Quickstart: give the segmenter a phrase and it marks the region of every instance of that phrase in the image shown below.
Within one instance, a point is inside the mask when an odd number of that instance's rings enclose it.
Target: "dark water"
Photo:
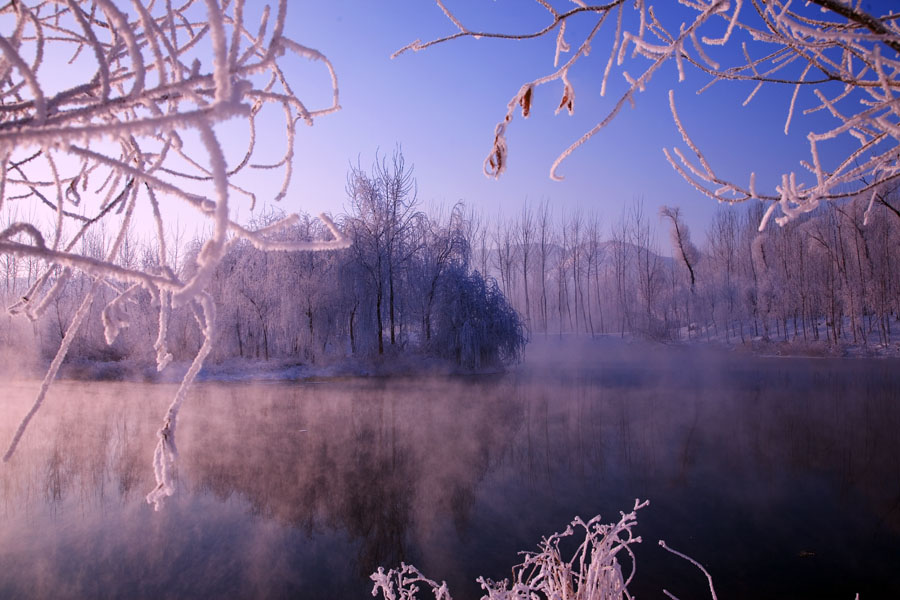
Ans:
[[[541,537],[563,529],[572,517],[601,514],[612,522],[638,498],[652,501],[638,515],[637,575],[630,589],[640,598],[662,598],[663,587],[683,599],[709,598],[704,578],[694,567],[657,547],[658,538],[702,562],[712,573],[719,599],[770,598],[900,599],[900,361],[751,358],[716,352],[688,353],[676,348],[642,348],[607,342],[579,346],[552,344],[533,349],[526,364],[508,375],[465,378],[355,379],[299,384],[200,384],[184,406],[179,427],[179,490],[157,514],[143,500],[152,485],[151,460],[155,431],[175,387],[117,383],[58,383],[10,464],[0,466],[0,598],[368,598],[372,570],[412,562],[431,578],[447,581],[456,600],[480,597],[476,576],[502,579],[519,560],[517,551],[534,549]],[[36,388],[36,383],[7,383],[0,398],[0,441],[5,444]]]

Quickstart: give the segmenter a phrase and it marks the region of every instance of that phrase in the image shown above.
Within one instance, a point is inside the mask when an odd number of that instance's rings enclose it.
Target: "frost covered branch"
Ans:
[[[10,310],[38,320],[76,270],[94,281],[65,334],[34,403],[17,430],[3,458],[9,461],[29,422],[40,407],[48,389],[101,285],[117,291],[102,313],[108,343],[128,324],[126,307],[141,288],[149,293],[159,314],[159,330],[155,347],[159,371],[172,359],[167,349],[167,323],[172,307],[191,304],[199,310],[203,342],[167,414],[155,460],[158,486],[147,498],[158,507],[163,496],[171,494],[176,414],[213,343],[214,306],[205,290],[228,245],[240,237],[265,250],[327,250],[347,247],[347,240],[328,218],[323,218],[334,240],[291,244],[271,239],[273,234],[297,221],[293,215],[261,231],[250,231],[232,220],[230,210],[235,192],[250,198],[251,211],[257,196],[237,183],[253,171],[280,169],[284,175],[275,200],[285,197],[292,178],[291,165],[298,121],[308,124],[339,109],[337,78],[326,56],[285,36],[286,0],[280,0],[274,12],[265,5],[255,23],[248,22],[244,0],[165,2],[114,3],[109,0],[58,0],[6,3],[0,11],[6,29],[0,37],[0,208],[17,215],[31,211],[29,221],[13,221],[0,235],[1,253],[42,261],[43,273]],[[179,204],[187,205],[209,223],[210,235],[199,252],[189,278],[177,272],[166,251],[171,224],[166,216]],[[320,108],[308,108],[285,77],[284,62],[294,56],[318,63],[331,80],[331,104]],[[124,265],[119,252],[138,206],[146,207],[153,223],[157,260],[144,266]],[[257,123],[268,106],[283,114],[286,137],[284,152],[274,162],[257,141]],[[116,240],[102,256],[92,255],[80,240],[93,227],[109,227]],[[235,117],[246,126],[245,143],[236,159],[229,158],[240,136],[229,131],[227,149],[221,142],[225,127],[235,127]],[[40,229],[49,220],[49,232]]]
[[[816,208],[819,203],[867,193],[872,207],[880,193],[900,176],[900,23],[886,2],[883,15],[866,13],[858,3],[830,0],[793,3],[788,0],[681,0],[679,8],[668,2],[656,8],[645,0],[617,0],[596,6],[573,0],[575,7],[560,11],[550,0],[534,0],[549,13],[547,25],[535,32],[521,33],[485,32],[467,26],[440,0],[434,0],[455,27],[457,32],[424,43],[418,40],[397,52],[416,51],[462,37],[524,40],[556,33],[554,71],[521,85],[508,104],[506,113],[495,129],[494,140],[484,166],[485,175],[498,178],[509,162],[506,132],[518,107],[526,119],[533,109],[535,88],[550,84],[560,85],[561,102],[551,108],[573,112],[575,91],[568,74],[599,42],[601,31],[609,31],[600,84],[601,95],[605,95],[614,63],[627,83],[625,90],[598,123],[561,153],[550,168],[550,177],[559,180],[558,167],[568,156],[612,121],[626,103],[634,104],[637,92],[644,91],[663,64],[674,62],[680,82],[686,78],[688,64],[701,72],[706,80],[698,93],[721,81],[756,83],[743,104],[749,103],[763,85],[786,86],[792,92],[786,107],[785,135],[795,120],[799,91],[811,88],[812,105],[801,114],[824,113],[833,123],[823,131],[809,131],[810,160],[801,161],[802,173],[785,173],[773,192],[758,192],[753,174],[747,186],[738,184],[718,174],[690,138],[675,109],[674,94],[670,91],[670,106],[674,121],[692,155],[688,157],[678,148],[663,150],[675,170],[700,192],[716,201],[733,203],[755,198],[772,203],[759,228],[763,229],[777,207],[781,210],[779,225]],[[820,153],[824,143],[835,140],[847,149],[828,165]],[[586,21],[579,44],[566,41],[566,26],[577,21]],[[560,66],[560,56],[572,52],[569,59]],[[635,76],[626,68],[635,65]]]
[[[703,573],[707,580],[711,597],[712,600],[717,600],[717,596],[715,592],[711,575],[701,564],[692,558],[684,554],[669,547],[664,540],[659,540],[659,546],[671,553],[689,562],[698,568]],[[677,600],[675,596],[666,590],[663,591],[670,599]]]
[[[435,600],[452,600],[446,582],[438,583],[427,578],[414,566],[402,563],[400,569],[391,569],[387,572],[381,567],[369,577],[375,583],[371,595],[376,596],[380,590],[385,600],[416,600],[421,585],[430,590]]]

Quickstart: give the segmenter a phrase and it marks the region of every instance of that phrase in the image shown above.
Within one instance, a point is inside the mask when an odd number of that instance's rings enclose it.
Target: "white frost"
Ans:
[[[156,507],[174,491],[175,434],[178,412],[213,345],[215,306],[206,290],[212,273],[222,260],[228,244],[243,237],[262,250],[329,250],[347,247],[348,241],[329,218],[324,219],[333,241],[287,243],[270,239],[271,231],[250,231],[229,219],[230,194],[235,190],[256,199],[254,194],[231,182],[235,175],[253,167],[257,138],[252,133],[237,165],[229,167],[214,125],[235,117],[246,118],[254,132],[256,115],[266,104],[281,107],[289,137],[284,157],[275,167],[284,170],[283,197],[290,183],[294,124],[299,118],[308,123],[339,109],[337,76],[324,54],[283,37],[288,2],[280,0],[273,18],[267,6],[255,31],[245,27],[245,1],[189,0],[180,3],[135,1],[132,13],[107,0],[63,0],[53,3],[35,1],[6,3],[0,14],[14,28],[0,37],[0,101],[4,112],[0,128],[0,208],[10,199],[34,202],[33,216],[11,222],[0,234],[0,253],[39,262],[44,272],[10,311],[39,319],[75,270],[93,278],[48,370],[34,404],[21,421],[3,459],[10,460],[31,419],[36,414],[80,326],[102,286],[114,292],[101,311],[105,338],[110,344],[129,323],[126,307],[139,292],[149,292],[160,319],[154,348],[159,371],[173,360],[166,341],[172,306],[191,305],[199,310],[203,342],[166,415],[153,462],[158,485],[147,497]],[[197,258],[197,268],[184,281],[167,260],[167,236],[172,236],[162,205],[179,201],[209,220],[212,232]],[[332,103],[312,110],[298,98],[279,64],[288,53],[322,64],[331,77]],[[155,264],[124,261],[120,253],[136,204],[150,205],[158,251]],[[85,78],[62,90],[54,89],[56,82],[42,70],[43,59],[52,50],[55,57],[68,52],[74,62],[82,54],[96,63],[96,69],[69,69]],[[102,225],[114,228],[116,240],[105,253],[91,253],[85,234]],[[188,129],[199,135],[200,145],[182,142]],[[52,231],[41,231],[47,210],[52,211]]]

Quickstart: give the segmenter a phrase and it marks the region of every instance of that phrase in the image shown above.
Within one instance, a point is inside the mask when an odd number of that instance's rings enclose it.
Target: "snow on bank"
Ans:
[[[509,366],[509,370],[568,365],[575,366],[581,361],[595,360],[597,351],[623,360],[635,359],[642,360],[653,357],[688,352],[702,360],[703,355],[716,356],[728,355],[735,356],[877,359],[900,359],[900,339],[887,345],[831,344],[825,342],[783,341],[768,341],[758,338],[746,342],[698,339],[669,342],[646,341],[627,335],[578,336],[567,334],[535,337],[526,347],[523,364]],[[504,372],[502,368],[470,370],[441,359],[419,355],[400,355],[371,358],[347,357],[311,364],[288,358],[270,360],[235,358],[204,366],[197,377],[198,381],[236,382],[257,381],[302,381],[351,377],[430,376],[488,374]],[[99,361],[73,360],[62,367],[61,379],[178,383],[191,365],[188,361],[175,361],[161,373],[157,372],[155,366],[142,361],[126,359],[119,361]]]
[[[870,344],[866,345],[843,343],[837,345],[823,342],[783,341],[767,341],[759,339],[750,341],[745,344],[724,344],[717,342],[710,343],[735,352],[764,356],[805,357],[866,358],[900,358],[900,342],[893,342],[889,344]],[[706,342],[695,342],[700,345]]]
[[[751,326],[749,331],[742,324],[743,332],[725,331],[723,327],[712,332],[710,327],[684,327],[678,332],[679,342],[691,345],[706,345],[728,350],[762,356],[835,357],[858,358],[900,358],[900,319],[887,324],[885,332],[876,331],[876,324],[870,320],[865,330],[853,333],[854,327],[849,317],[844,317],[838,329],[837,343],[833,338],[834,328],[822,319],[810,324],[807,328],[801,328],[791,320],[776,324],[769,323],[767,332],[764,327]]]
[[[489,374],[503,372],[502,368],[472,370],[462,368],[452,363],[440,359],[414,355],[375,359],[346,358],[315,364],[303,363],[291,358],[263,360],[235,358],[213,364],[205,364],[197,377],[196,381],[236,382],[301,381],[355,377],[428,376],[471,375]],[[174,361],[162,372],[157,372],[155,366],[142,361],[126,359],[119,361],[88,361],[74,360],[64,365],[59,378],[92,381],[127,381],[173,383],[179,383],[191,365],[189,361]]]
[[[842,341],[838,344],[821,340],[817,341],[805,341],[801,339],[779,340],[749,337],[743,342],[737,338],[726,339],[705,336],[673,341],[649,340],[627,333],[623,336],[619,334],[604,334],[595,336],[566,334],[562,335],[535,336],[526,348],[526,361],[541,358],[554,361],[554,354],[563,348],[573,350],[598,347],[613,352],[629,355],[647,352],[665,352],[674,348],[701,354],[706,352],[765,357],[852,358],[900,358],[900,331],[897,331],[888,344],[871,343],[863,344]]]

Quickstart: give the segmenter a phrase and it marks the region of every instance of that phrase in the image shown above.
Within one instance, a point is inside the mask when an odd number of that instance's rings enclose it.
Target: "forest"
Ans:
[[[640,200],[626,204],[619,220],[607,225],[597,213],[555,211],[551,201],[526,206],[512,218],[490,218],[463,203],[426,212],[417,196],[413,169],[399,151],[375,159],[370,172],[356,165],[347,173],[346,212],[335,220],[352,242],[351,248],[326,252],[262,251],[245,239],[232,239],[209,287],[216,304],[214,359],[291,359],[302,364],[405,354],[437,357],[468,369],[502,366],[520,359],[528,338],[553,335],[613,335],[660,341],[789,342],[799,351],[834,350],[847,345],[879,347],[889,346],[898,314],[900,234],[894,196],[881,197],[877,208],[884,213],[864,226],[866,204],[862,198],[825,205],[780,227],[757,231],[764,205],[722,206],[713,216],[700,244],[694,241],[678,207],[664,207],[655,215]],[[128,357],[152,365],[158,324],[150,293],[138,290],[127,303],[111,305],[129,325],[108,344],[111,300],[101,293],[72,348],[81,361],[119,361]],[[32,325],[6,317],[3,340],[10,346],[31,338],[42,358],[53,357],[91,280],[74,274],[51,300],[48,319]],[[190,360],[204,340],[190,306],[172,311],[169,348],[176,360]],[[31,286],[38,272],[38,260],[5,255],[2,260],[4,301],[11,305]],[[201,238],[186,239],[182,229],[169,243],[170,261],[180,278],[191,279],[202,245]],[[117,262],[121,267],[153,268],[159,249],[132,232],[125,239]],[[288,243],[330,239],[331,234],[324,222],[305,214],[273,239]],[[111,242],[102,228],[82,237],[84,255],[103,257]],[[255,216],[247,228],[262,231],[285,216],[271,209]],[[669,246],[660,246],[666,230],[670,233]]]
[[[407,167],[401,153],[376,160],[371,173],[353,167],[347,178],[348,212],[338,218],[339,227],[353,242],[349,249],[323,252],[261,250],[245,239],[230,238],[227,252],[214,271],[208,288],[216,305],[213,360],[292,358],[303,364],[348,356],[372,357],[412,352],[438,357],[468,369],[500,366],[518,361],[526,343],[526,326],[493,277],[473,269],[471,222],[460,203],[445,213],[429,216],[420,209],[411,168]],[[147,290],[135,289],[126,302],[112,303],[112,290],[99,290],[84,326],[72,342],[72,355],[83,361],[120,361],[127,358],[154,365],[157,357],[158,304]],[[24,346],[32,338],[42,357],[49,358],[57,351],[93,278],[58,267],[47,285],[60,288],[47,301],[49,318],[33,325],[6,317],[3,340],[9,345]],[[171,309],[168,348],[176,360],[191,360],[204,342],[199,320],[191,306]],[[4,301],[13,305],[34,283],[38,270],[38,260],[3,255]],[[293,226],[280,226],[269,242],[290,245],[334,238],[323,221],[303,213]],[[182,239],[182,232],[168,241],[169,261],[179,278],[194,278],[203,244],[202,238]],[[124,268],[154,269],[160,249],[131,232],[125,237],[116,264]],[[85,257],[104,257],[112,241],[101,228],[83,235],[80,242]],[[247,226],[253,230],[270,230],[286,216],[275,209],[256,215]]]
[[[857,198],[821,206],[781,226],[758,231],[765,208],[763,204],[723,205],[714,213],[700,244],[695,243],[679,209],[663,206],[657,214],[650,214],[639,200],[626,205],[621,218],[606,227],[598,216],[577,211],[554,216],[551,202],[525,208],[513,218],[485,227],[475,227],[478,269],[498,276],[500,285],[534,334],[630,335],[659,341],[696,340],[747,343],[756,340],[827,346],[889,344],[897,315],[900,290],[896,276],[900,254],[896,196],[878,197],[878,217],[865,222],[868,199]],[[659,247],[656,230],[670,232],[669,247]]]

